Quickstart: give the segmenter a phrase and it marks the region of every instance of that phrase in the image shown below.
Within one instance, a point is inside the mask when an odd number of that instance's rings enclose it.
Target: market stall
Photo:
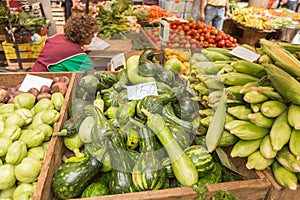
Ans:
[[[269,35],[288,24],[287,19],[276,20],[271,14],[257,8],[248,8],[232,18],[235,28],[244,30],[243,37],[222,31],[198,21],[177,17],[156,5],[150,6],[141,5],[135,6],[123,0],[118,0],[116,4],[104,3],[96,4],[93,13],[102,28],[91,44],[84,47],[93,62],[94,70],[82,72],[46,73],[0,73],[1,98],[0,113],[0,170],[6,178],[0,180],[0,198],[29,199],[97,199],[101,200],[118,199],[207,199],[296,200],[299,195],[300,151],[299,147],[300,89],[300,45],[292,44],[284,39],[272,40]],[[24,49],[31,53],[40,50],[41,46],[19,44],[20,53]],[[275,21],[268,21],[261,14],[254,18],[248,15],[254,12],[264,13]],[[4,42],[3,46],[12,52],[13,47]]]

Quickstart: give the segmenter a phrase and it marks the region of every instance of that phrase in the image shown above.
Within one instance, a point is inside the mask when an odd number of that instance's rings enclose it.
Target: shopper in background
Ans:
[[[85,14],[77,14],[71,16],[66,22],[64,29],[64,34],[58,34],[48,38],[45,43],[44,47],[40,53],[31,71],[36,72],[45,72],[49,71],[53,72],[64,71],[82,71],[94,69],[92,63],[90,59],[87,55],[82,49],[83,45],[87,45],[90,44],[94,36],[94,34],[98,32],[99,27],[95,18],[89,15]]]
[[[230,17],[229,0],[201,0],[200,3],[200,20],[204,21],[204,23],[208,24],[212,23],[212,26],[219,30],[222,30],[223,26],[224,19],[225,15]]]
[[[280,2],[280,6],[287,8],[293,11],[296,11],[297,5],[299,2],[300,4],[300,0],[281,0]]]
[[[72,0],[65,0],[65,20],[66,20],[71,16],[72,12],[72,8],[73,4]]]

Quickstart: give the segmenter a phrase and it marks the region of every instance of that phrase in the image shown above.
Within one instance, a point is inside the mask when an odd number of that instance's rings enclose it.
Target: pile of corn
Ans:
[[[285,45],[263,39],[259,41],[261,46],[259,49],[251,49],[248,45],[244,45],[257,53],[261,54],[260,58],[254,63],[239,59],[230,54],[227,49],[208,48],[202,51],[201,54],[194,54],[191,63],[190,82],[190,86],[197,93],[198,101],[203,105],[204,109],[200,110],[201,120],[201,126],[209,127],[215,111],[218,107],[220,98],[225,89],[227,98],[225,122],[218,125],[223,126],[223,132],[221,128],[220,138],[215,138],[218,142],[218,146],[232,146],[231,157],[243,157],[247,159],[246,167],[250,169],[263,170],[269,168],[272,172],[276,181],[281,185],[296,191],[298,181],[300,181],[300,90],[300,84],[297,79],[300,77],[300,62],[294,54],[299,51],[299,46],[295,46],[290,44]],[[289,52],[288,49],[294,49]]]

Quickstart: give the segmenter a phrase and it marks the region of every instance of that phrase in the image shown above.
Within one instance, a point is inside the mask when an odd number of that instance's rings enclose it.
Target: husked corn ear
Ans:
[[[209,90],[203,82],[200,82],[196,84],[193,88],[193,89],[197,91],[202,95],[208,95],[209,94]]]
[[[240,93],[240,91],[242,88],[242,86],[240,85],[233,85],[235,86],[230,86],[225,88],[225,89],[227,93],[227,95],[231,95],[234,96],[235,99],[239,100],[243,100],[243,94]]]
[[[258,149],[259,149],[260,144],[262,140],[261,137],[260,139],[250,140],[240,140],[236,143],[235,144],[232,149],[230,155],[232,157],[247,157],[253,153]]]
[[[221,53],[213,51],[209,51],[205,49],[204,48],[201,52],[208,60],[213,62],[216,61],[224,61],[231,60],[231,58]]]
[[[232,72],[228,72],[230,73],[225,73],[220,75],[220,78],[221,82],[227,85],[243,85],[250,82],[255,82],[259,80],[258,78],[251,75],[245,74],[246,73]]]
[[[297,178],[296,174],[286,169],[282,166],[276,161],[274,161],[271,166],[272,172],[274,176],[274,177],[278,184],[285,187],[285,186],[292,190],[296,190],[297,188]]]
[[[257,86],[259,87],[255,87],[251,88],[251,90],[255,90],[265,95],[269,98],[275,100],[281,101],[284,102],[284,100],[281,95],[277,92],[276,92],[274,88],[269,86]]]
[[[247,121],[248,119],[248,115],[253,112],[252,111],[251,108],[250,108],[245,105],[240,105],[236,106],[230,107],[227,108],[227,112],[231,115],[237,118],[238,119]]]
[[[298,105],[300,105],[300,83],[293,77],[289,74],[283,70],[274,65],[265,65],[269,80],[270,80],[273,86],[279,94],[287,100],[288,100]]]
[[[255,112],[257,113],[252,113],[248,114],[248,118],[250,121],[251,122],[256,125],[260,127],[267,128],[271,128],[274,121],[274,118],[269,118],[265,116],[260,112]]]
[[[238,72],[246,74],[257,77],[259,77],[259,78],[265,75],[266,75],[266,71],[265,71],[264,67],[259,64],[251,62],[244,60],[239,60],[235,62],[232,67]]]
[[[284,145],[288,143],[292,131],[292,127],[289,125],[287,117],[287,111],[286,111],[276,118],[270,130],[270,137],[272,146],[274,151],[279,151]]]
[[[289,52],[274,42],[266,40],[267,39],[263,39],[259,41],[262,47],[262,51],[269,56],[275,61],[276,66],[280,67],[282,69],[293,76],[298,77],[300,76],[300,61],[294,56]]]
[[[250,91],[245,93],[244,98],[243,96],[244,101],[245,101],[252,104],[261,103],[269,99],[267,96],[254,90],[252,90]]]
[[[294,129],[299,130],[300,130],[300,107],[299,105],[291,104],[290,105],[288,109],[288,121],[289,123]]]
[[[285,104],[282,102],[274,100],[270,100],[262,103],[261,108],[260,107],[261,112],[264,116],[272,118],[272,117],[276,117],[282,114],[287,108],[286,104]]]
[[[211,89],[220,90],[224,88],[224,84],[218,80],[217,81],[217,76],[213,75],[204,75],[200,77],[200,79],[205,85],[208,89]]]
[[[256,150],[256,151],[247,157],[247,160],[246,167],[249,169],[263,170],[270,166],[274,161],[274,158],[266,158],[263,156],[262,155],[259,150]]]
[[[218,145],[218,146],[223,147],[230,146],[234,145],[238,140],[239,142],[239,138],[225,130],[224,130],[222,134],[222,136]]]
[[[200,122],[203,126],[208,127],[209,127],[211,121],[213,116],[206,116],[208,117],[201,118]]]
[[[290,137],[289,144],[290,151],[295,155],[297,160],[300,160],[300,130],[293,129]]]
[[[204,117],[208,116],[212,116],[214,113],[213,109],[209,108],[205,109],[203,109],[199,110],[199,112],[200,116]]]
[[[246,122],[246,123],[239,125],[235,127],[230,130],[230,133],[235,135],[241,139],[244,140],[252,140],[262,138],[269,133],[269,129],[260,127],[255,125],[254,124],[250,122]]]
[[[261,154],[266,158],[275,158],[277,154],[277,151],[274,151],[271,144],[270,136],[268,135],[266,135],[262,140],[260,144],[260,145],[259,149]]]
[[[291,152],[288,146],[284,146],[281,150],[277,152],[276,158],[277,160],[283,167],[292,172],[300,172],[300,161],[296,159],[295,155]]]

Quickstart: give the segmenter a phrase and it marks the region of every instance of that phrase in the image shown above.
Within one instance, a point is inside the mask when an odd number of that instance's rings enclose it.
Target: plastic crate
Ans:
[[[40,40],[37,42],[28,43],[24,44],[18,44],[19,51],[22,52],[40,52],[42,49],[44,45],[45,39],[46,41],[46,36],[42,36]],[[15,50],[14,45],[13,43],[9,43],[5,41],[1,43],[4,50],[5,54],[15,54]]]

